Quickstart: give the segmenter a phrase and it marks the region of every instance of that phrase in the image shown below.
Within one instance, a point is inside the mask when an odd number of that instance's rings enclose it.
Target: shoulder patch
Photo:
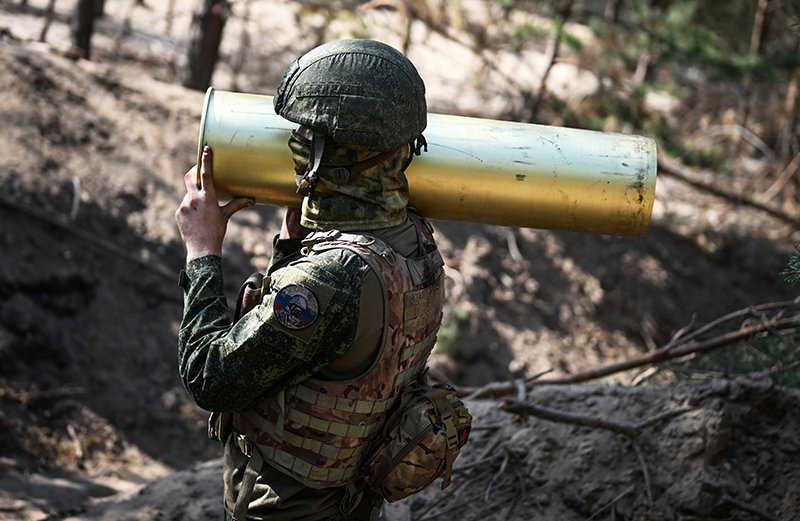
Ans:
[[[291,284],[282,288],[275,296],[273,306],[273,311],[275,316],[280,323],[287,328],[297,330],[306,328],[312,325],[316,320],[319,314],[319,306],[317,298],[313,292],[306,287],[296,284]]]

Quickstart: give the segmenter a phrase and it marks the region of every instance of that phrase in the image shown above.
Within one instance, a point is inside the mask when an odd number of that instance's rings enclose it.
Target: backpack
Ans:
[[[468,439],[472,421],[472,417],[461,400],[457,398],[455,389],[445,384],[430,386],[419,380],[415,380],[402,391],[395,408],[389,415],[381,435],[377,436],[363,466],[364,478],[369,487],[389,502],[397,501],[424,489],[439,477],[443,477],[442,490],[449,486],[453,463]]]

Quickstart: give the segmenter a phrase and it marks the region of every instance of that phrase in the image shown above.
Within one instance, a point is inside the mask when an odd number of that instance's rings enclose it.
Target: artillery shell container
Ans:
[[[425,135],[429,150],[413,160],[406,172],[410,193],[410,205],[426,218],[433,219],[625,236],[640,236],[646,233],[650,222],[655,195],[656,175],[656,145],[652,139],[641,136],[429,113]],[[302,201],[296,190],[292,158],[287,144],[290,132],[296,125],[275,114],[271,96],[222,91],[209,88],[206,94],[199,132],[198,160],[204,144],[213,148],[214,185],[221,196],[245,196],[265,204],[299,207]]]

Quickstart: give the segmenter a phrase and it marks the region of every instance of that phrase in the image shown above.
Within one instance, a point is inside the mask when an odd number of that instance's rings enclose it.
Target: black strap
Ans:
[[[418,136],[409,143],[410,151],[409,155],[401,171],[405,171],[411,163],[414,156],[420,156],[423,148],[426,153],[428,150],[428,145],[426,140],[424,136],[421,134]]]
[[[312,161],[308,164],[306,171],[297,184],[297,193],[304,197],[310,195],[313,191],[318,181],[318,177],[324,150],[325,142],[325,134],[314,131],[311,141],[311,157]]]

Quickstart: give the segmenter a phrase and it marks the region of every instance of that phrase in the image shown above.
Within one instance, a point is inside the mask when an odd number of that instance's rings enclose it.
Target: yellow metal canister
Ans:
[[[410,193],[410,203],[425,218],[626,236],[643,236],[649,226],[655,195],[656,173],[656,145],[652,139],[641,136],[429,113],[425,134],[429,150],[415,158],[406,172]],[[214,185],[223,196],[247,196],[260,203],[299,207],[302,199],[296,194],[292,159],[287,145],[289,134],[296,125],[275,114],[270,96],[208,89],[200,123],[198,155],[206,144],[213,148]]]

